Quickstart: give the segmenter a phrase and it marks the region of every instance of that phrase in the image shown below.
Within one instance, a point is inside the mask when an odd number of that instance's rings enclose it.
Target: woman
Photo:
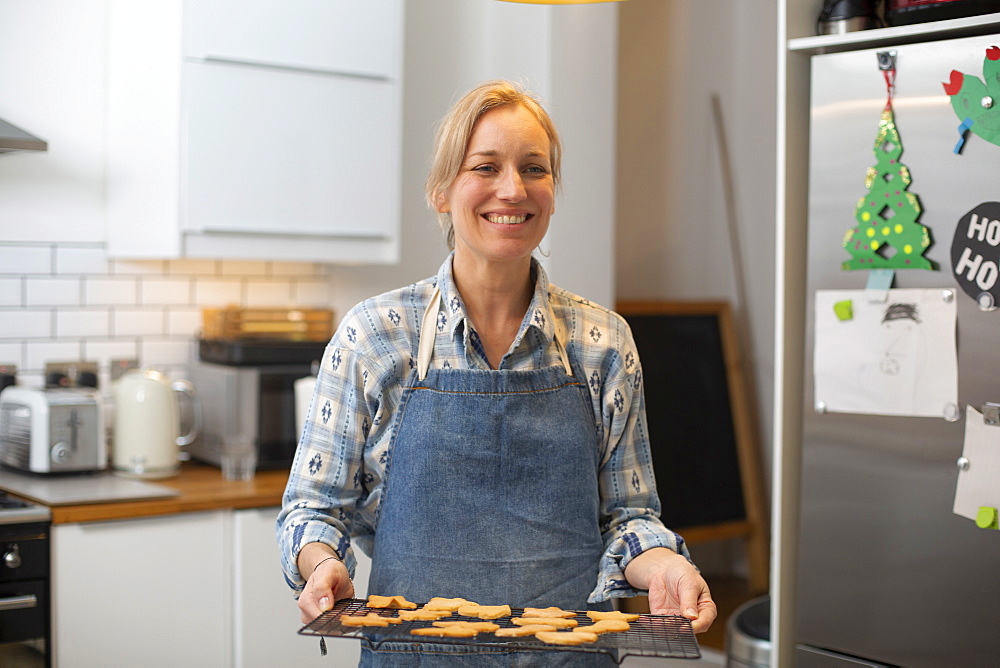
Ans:
[[[560,143],[552,120],[534,97],[511,82],[492,81],[471,90],[451,109],[438,130],[426,193],[452,250],[437,276],[363,302],[347,314],[325,353],[309,418],[292,469],[277,527],[284,569],[305,623],[353,592],[354,542],[373,558],[369,592],[425,601],[432,597],[463,597],[483,604],[607,608],[612,598],[648,592],[652,612],[688,616],[696,632],[707,630],[717,614],[708,587],[690,561],[682,539],[661,524],[646,433],[640,368],[630,331],[621,316],[549,284],[545,272],[532,255],[548,229],[560,172]],[[364,648],[362,663],[414,665],[416,646],[404,645],[388,656]],[[518,658],[481,652],[476,661],[506,665]],[[431,645],[435,652],[460,652],[467,648]],[[470,665],[469,656],[456,655],[457,665]]]

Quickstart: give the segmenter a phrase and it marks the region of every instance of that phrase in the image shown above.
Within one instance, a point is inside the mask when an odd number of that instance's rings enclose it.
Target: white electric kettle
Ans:
[[[124,374],[117,382],[114,392],[115,409],[112,455],[112,467],[115,473],[123,476],[154,479],[171,477],[179,472],[179,447],[193,442],[201,428],[201,408],[192,384],[185,380],[171,380],[164,374],[151,369],[135,369]],[[180,398],[184,397],[192,403],[193,424],[187,434],[181,435]]]

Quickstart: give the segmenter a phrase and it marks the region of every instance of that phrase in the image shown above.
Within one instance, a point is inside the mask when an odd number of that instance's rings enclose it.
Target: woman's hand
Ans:
[[[666,548],[652,548],[634,558],[625,569],[626,578],[634,588],[648,590],[649,607],[652,614],[682,615],[691,621],[693,632],[698,633],[706,632],[717,617],[717,609],[707,584],[695,567],[684,557]]]
[[[305,586],[298,599],[301,620],[304,624],[310,622],[323,612],[332,608],[334,601],[354,596],[354,586],[346,567],[329,546],[319,543],[310,543],[303,548],[298,557],[299,570],[304,576],[309,572]]]

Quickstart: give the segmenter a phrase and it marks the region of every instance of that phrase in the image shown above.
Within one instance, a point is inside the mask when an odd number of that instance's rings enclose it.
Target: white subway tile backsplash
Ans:
[[[77,309],[57,309],[56,313],[55,336],[60,338],[67,337],[107,337],[110,333],[110,318],[108,309],[83,310]]]
[[[90,274],[107,274],[109,267],[104,247],[100,245],[73,247],[56,247],[55,272],[60,275],[71,274],[85,275]]]
[[[140,344],[140,362],[144,365],[156,367],[182,366],[188,364],[190,360],[190,341],[152,338],[144,338]]]
[[[110,273],[117,276],[130,275],[164,275],[166,271],[167,261],[163,260],[111,260],[109,263]]]
[[[218,274],[219,268],[218,269],[219,261],[215,260],[187,260],[180,259],[176,260],[168,260],[166,272],[168,275],[175,276],[185,275],[190,276],[214,276]]]
[[[101,369],[110,367],[111,360],[120,359],[138,359],[137,344],[136,339],[118,338],[117,339],[85,340],[83,344],[84,357],[88,360],[97,361]]]
[[[25,364],[26,368],[43,372],[46,362],[75,361],[84,360],[81,341],[64,340],[66,341],[54,341],[38,342],[28,341],[25,346],[26,354]]]
[[[167,313],[167,334],[174,336],[183,336],[194,337],[201,329],[202,323],[201,310],[196,308],[184,309],[186,308],[170,308]]]
[[[261,261],[246,261],[224,260],[220,262],[220,274],[224,276],[261,277],[268,275],[268,263]]]
[[[162,310],[154,308],[148,309],[115,309],[112,315],[112,336],[119,337],[159,336],[164,335],[164,314]]]
[[[23,306],[23,278],[0,278],[0,306]]]
[[[169,305],[173,304],[184,305],[190,305],[192,296],[191,283],[191,278],[162,279],[147,277],[140,281],[140,300],[142,305]]]
[[[81,302],[81,286],[79,280],[68,278],[58,278],[30,277],[25,280],[25,306],[65,306],[69,305],[78,306]]]
[[[296,280],[293,286],[293,303],[300,306],[316,307],[321,308],[329,308],[332,298],[332,291],[331,284],[327,281],[318,281]]]
[[[312,263],[280,262],[272,262],[270,269],[270,277],[274,278],[283,277],[315,277],[323,275],[323,265]]]
[[[48,245],[25,245],[13,244],[11,245],[0,245],[0,274],[13,274],[17,275],[30,274],[52,274],[52,247]]]
[[[14,364],[20,372],[24,365],[23,358],[23,344],[18,342],[14,343],[0,343],[0,364]]]
[[[197,279],[195,283],[195,291],[194,302],[200,306],[209,307],[220,307],[234,304],[238,306],[243,305],[243,282],[235,280]]]
[[[86,306],[138,306],[138,281],[134,278],[98,278],[88,277],[83,280],[83,301]]]
[[[17,310],[0,310],[0,338],[14,338],[18,339],[47,338],[52,337],[53,317],[51,309]]]
[[[83,359],[98,362],[101,382],[107,384],[112,359],[137,359],[143,364],[157,367],[183,378],[194,342],[202,329],[202,308],[228,306],[299,306],[326,307],[332,300],[333,287],[327,266],[317,263],[212,260],[118,260],[108,258],[103,243],[0,243],[0,362],[17,364],[19,382],[31,386],[42,386],[45,362]]]
[[[286,281],[261,281],[247,280],[246,306],[257,307],[287,306],[292,300],[291,285]]]

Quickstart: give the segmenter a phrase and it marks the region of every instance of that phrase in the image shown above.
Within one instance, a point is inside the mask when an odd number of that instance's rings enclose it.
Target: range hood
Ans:
[[[0,119],[0,153],[4,153],[22,150],[47,151],[47,142],[25,131],[18,127]]]

